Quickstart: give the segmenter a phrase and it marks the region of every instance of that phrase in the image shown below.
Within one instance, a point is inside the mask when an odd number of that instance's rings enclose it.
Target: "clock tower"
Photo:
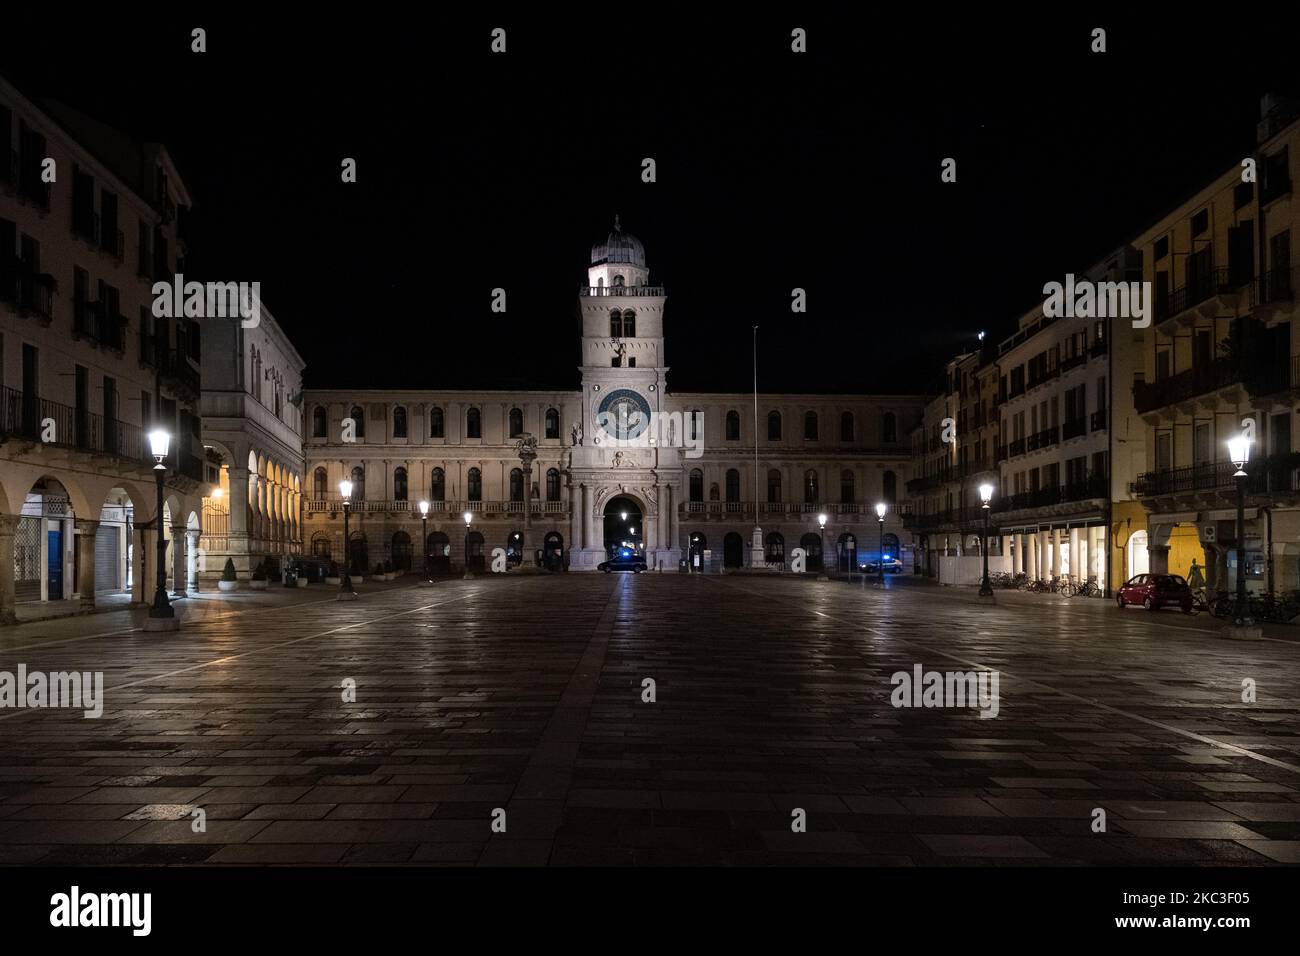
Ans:
[[[616,512],[639,511],[642,523],[632,547],[643,555],[648,567],[676,570],[678,557],[676,507],[682,482],[679,442],[665,440],[671,433],[681,438],[681,421],[666,428],[661,418],[668,367],[664,363],[663,317],[666,298],[662,287],[651,284],[643,243],[622,229],[618,217],[606,239],[593,245],[587,283],[579,291],[579,309],[582,321],[581,366],[583,400],[581,430],[574,434],[569,476],[578,502],[572,534],[572,551],[582,568],[594,567],[608,556],[610,507],[618,499]]]

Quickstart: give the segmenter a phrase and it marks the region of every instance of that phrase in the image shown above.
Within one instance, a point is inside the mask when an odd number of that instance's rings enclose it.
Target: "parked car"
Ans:
[[[884,560],[885,574],[890,574],[901,573],[903,567],[900,559],[889,557]],[[873,560],[865,563],[860,563],[860,570],[868,573],[879,574],[879,561]]]
[[[1164,606],[1177,606],[1185,613],[1191,613],[1193,604],[1193,595],[1185,579],[1179,575],[1163,574],[1139,574],[1130,579],[1121,586],[1116,595],[1117,605],[1121,608],[1133,604],[1142,605],[1152,612]]]
[[[598,570],[608,573],[615,571],[630,571],[634,573],[639,573],[647,570],[647,565],[643,557],[632,555],[620,555],[598,564]]]

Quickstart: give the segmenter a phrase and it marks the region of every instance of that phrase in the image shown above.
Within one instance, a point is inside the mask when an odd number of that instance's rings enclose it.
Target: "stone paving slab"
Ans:
[[[321,592],[192,601],[182,631],[161,637],[135,630],[126,611],[0,630],[0,669],[103,671],[106,709],[98,720],[55,709],[0,710],[0,864],[199,865],[993,865],[1286,864],[1300,862],[1300,648],[1288,639],[1228,643],[1203,617],[1123,612],[1106,602],[1015,597],[989,609],[957,589],[856,586],[794,578],[575,574],[365,587],[361,600],[340,605]],[[999,714],[985,719],[973,708],[894,707],[892,676],[918,666],[937,671],[997,669]],[[191,831],[194,808],[207,813],[206,833]],[[1240,700],[1247,677],[1258,685],[1256,703]],[[1107,813],[1106,833],[1091,832],[1097,809]],[[655,702],[641,699],[646,678],[655,681]],[[805,832],[790,828],[795,810],[803,811]]]

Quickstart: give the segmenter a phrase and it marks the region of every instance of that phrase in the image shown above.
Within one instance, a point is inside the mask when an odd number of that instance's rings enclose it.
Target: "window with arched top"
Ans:
[[[466,438],[481,439],[482,435],[481,420],[481,413],[479,409],[475,407],[470,407],[466,413]]]
[[[363,408],[359,406],[353,406],[351,410],[350,415],[354,423],[354,435],[358,438],[365,438],[365,414]]]
[[[694,502],[700,502],[704,500],[703,480],[703,472],[698,468],[691,471],[689,477],[689,501]]]
[[[808,469],[805,473],[804,490],[804,497],[805,503],[811,504],[819,502],[819,489],[818,476],[816,470],[812,469]]]
[[[881,418],[881,438],[883,443],[897,443],[897,427],[895,415],[891,412],[885,412]]]
[[[842,413],[840,420],[840,440],[843,442],[851,442],[854,440],[855,424],[853,413],[846,411]]]
[[[556,469],[552,468],[547,470],[546,475],[546,500],[550,502],[556,502],[560,501],[561,485],[561,479],[560,472]]]
[[[808,411],[805,415],[804,420],[804,436],[805,440],[817,440],[818,436],[818,417],[816,412],[812,411]]]
[[[430,408],[430,437],[435,438],[445,438],[445,420],[443,408],[436,406]]]
[[[769,413],[767,421],[767,436],[769,441],[777,441],[781,440],[781,414],[774,410]]]
[[[408,500],[408,481],[407,470],[403,467],[399,467],[395,469],[393,479],[393,492],[394,500],[399,501],[404,501]]]
[[[621,274],[616,274],[613,278],[612,282],[613,286],[618,287],[623,287],[625,284],[625,277]]]
[[[740,440],[740,414],[735,410],[728,410],[726,417],[726,421],[725,432],[727,441],[736,441]]]
[[[518,468],[511,469],[509,477],[509,490],[510,500],[514,502],[522,502],[524,499],[524,478],[522,470]]]
[[[635,312],[629,309],[623,311],[622,318],[622,333],[623,337],[631,338],[636,336],[636,319]]]
[[[445,471],[441,468],[434,468],[431,476],[430,493],[431,500],[437,502],[441,502],[445,500]]]
[[[352,500],[357,501],[365,501],[365,475],[364,468],[358,466],[353,468],[351,472],[352,490]]]
[[[405,439],[408,435],[407,410],[402,406],[396,406],[393,412],[393,437]]]
[[[852,504],[855,500],[855,477],[853,472],[849,469],[843,469],[841,473],[840,492],[841,503],[846,504]]]
[[[316,500],[325,500],[328,494],[328,481],[327,472],[324,467],[317,467],[314,472],[313,477],[313,486],[314,496]]]
[[[767,477],[767,499],[769,503],[778,503],[782,502],[782,479],[781,472],[776,469],[769,469]]]
[[[326,409],[320,405],[313,407],[312,416],[312,438],[327,438],[328,418]]]
[[[524,430],[523,423],[523,414],[522,410],[516,407],[511,409],[508,416],[509,422],[509,437],[513,438],[517,438],[522,435]]]
[[[481,473],[478,468],[471,468],[467,475],[467,496],[469,501],[482,501],[482,482]]]
[[[725,487],[726,501],[731,502],[740,502],[740,474],[738,470],[733,468],[727,470],[725,478]]]
[[[897,479],[894,471],[886,471],[883,475],[882,494],[883,500],[889,504],[895,504],[897,497]]]
[[[560,435],[559,412],[553,408],[548,408],[545,414],[544,437],[548,439],[558,439]]]
[[[616,309],[610,311],[610,332],[611,338],[622,338],[622,323],[621,312]]]

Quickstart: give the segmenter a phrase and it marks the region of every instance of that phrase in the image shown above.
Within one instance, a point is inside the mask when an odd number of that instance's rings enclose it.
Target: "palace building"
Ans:
[[[773,395],[753,394],[674,393],[669,389],[665,339],[666,289],[651,282],[643,244],[615,223],[613,232],[593,246],[586,284],[578,292],[582,322],[580,387],[571,391],[309,389],[306,393],[304,549],[339,561],[344,553],[341,480],[353,482],[349,511],[352,564],[368,571],[385,560],[400,568],[419,568],[421,535],[436,568],[484,565],[499,547],[510,564],[592,571],[615,550],[635,551],[654,569],[790,568],[794,549],[804,548],[811,570],[835,562],[844,570],[875,559],[881,548],[894,557],[903,551],[900,491],[909,467],[909,435],[919,421],[924,399],[913,395]],[[887,504],[884,522],[877,520],[876,503]],[[418,502],[431,506],[423,523]]]

